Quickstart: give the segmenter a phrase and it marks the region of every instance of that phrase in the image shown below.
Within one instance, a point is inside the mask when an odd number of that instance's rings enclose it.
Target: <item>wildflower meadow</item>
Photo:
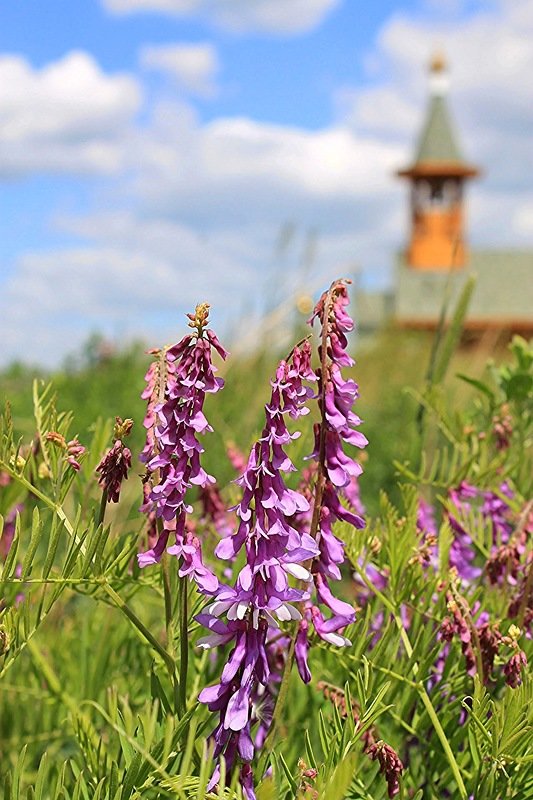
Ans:
[[[131,798],[243,798],[247,800],[407,800],[533,798],[533,688],[528,665],[533,657],[533,347],[515,335],[503,357],[490,360],[481,377],[465,369],[452,378],[464,391],[459,402],[449,391],[450,362],[459,343],[469,286],[448,326],[436,332],[421,386],[399,389],[385,378],[373,389],[373,403],[385,410],[376,425],[361,414],[366,388],[353,357],[354,328],[347,281],[337,280],[319,297],[310,318],[287,352],[232,372],[230,346],[211,328],[209,303],[201,303],[177,326],[176,343],[149,350],[143,370],[120,378],[120,390],[105,394],[112,420],[99,407],[85,429],[64,402],[69,386],[34,380],[31,422],[17,410],[31,398],[7,400],[0,429],[0,795],[7,800],[127,800]]]

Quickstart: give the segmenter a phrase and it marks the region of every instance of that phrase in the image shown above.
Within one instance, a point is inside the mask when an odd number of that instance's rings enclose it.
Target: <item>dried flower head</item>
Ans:
[[[128,471],[131,466],[131,461],[132,457],[130,449],[119,439],[117,439],[110,450],[104,456],[96,468],[96,472],[100,474],[98,482],[101,487],[106,494],[107,502],[111,502],[118,503],[119,499],[122,482],[127,479]]]
[[[503,671],[507,685],[513,688],[517,688],[522,682],[522,668],[527,667],[527,656],[523,650],[517,650],[510,658],[508,662],[503,666]]]
[[[118,416],[115,418],[114,433],[113,435],[115,440],[121,440],[129,436],[134,424],[132,419],[128,418],[123,420]]]
[[[372,760],[379,760],[381,774],[384,774],[387,782],[388,794],[389,798],[393,798],[399,793],[400,789],[399,779],[404,769],[403,764],[395,750],[381,739],[367,749],[367,753]]]
[[[66,442],[65,437],[61,434],[54,431],[50,431],[45,434],[45,439],[57,447],[64,450],[66,449]]]

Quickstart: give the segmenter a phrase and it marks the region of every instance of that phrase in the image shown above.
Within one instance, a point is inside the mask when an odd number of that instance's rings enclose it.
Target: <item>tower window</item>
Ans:
[[[444,204],[445,195],[444,192],[444,187],[443,183],[439,182],[433,182],[431,185],[430,201],[432,206],[439,206]]]

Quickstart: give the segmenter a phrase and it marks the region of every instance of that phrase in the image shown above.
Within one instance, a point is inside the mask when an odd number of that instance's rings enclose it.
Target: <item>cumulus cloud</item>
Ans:
[[[61,59],[37,70],[21,55],[0,55],[0,176],[16,176],[38,171],[53,172],[88,172],[113,173],[120,167],[122,140],[131,121],[141,104],[141,90],[137,81],[129,75],[106,75],[91,56],[82,52],[71,52]]]
[[[139,220],[127,214],[110,215],[87,218],[82,226],[89,235],[92,223],[98,225],[96,241],[80,247],[25,255],[18,262],[0,297],[0,315],[3,330],[2,363],[22,357],[28,361],[46,366],[56,364],[59,358],[80,345],[91,331],[97,330],[114,339],[144,336],[159,346],[171,340],[181,325],[179,315],[192,308],[197,302],[208,299],[215,303],[218,320],[223,323],[225,310],[232,305],[232,289],[226,274],[235,267],[226,256],[192,231],[178,225],[139,225]],[[251,275],[244,265],[236,276],[243,288],[250,287]],[[209,272],[209,298],[206,297],[206,264]],[[26,323],[28,308],[31,308],[31,323]]]
[[[247,118],[222,118],[203,126],[181,114],[175,125],[169,125],[170,111],[167,106],[161,125],[155,122],[143,156],[136,160],[143,165],[137,176],[136,192],[140,205],[148,214],[168,214],[208,228],[234,227],[256,221],[277,225],[296,214],[303,223],[325,228],[344,229],[347,225],[358,228],[369,222],[367,210],[354,215],[354,209],[360,201],[369,209],[379,204],[390,190],[389,172],[402,154],[394,144],[381,143],[372,138],[357,135],[342,125],[315,131],[259,123]]]
[[[156,114],[148,136],[138,136],[129,153],[128,167],[138,166],[135,181],[129,185],[123,207],[134,205],[134,210],[106,210],[77,218],[55,217],[54,226],[82,241],[77,248],[29,254],[21,258],[0,296],[0,318],[11,333],[3,341],[3,361],[22,356],[49,365],[77,345],[94,328],[119,339],[140,332],[157,341],[169,340],[179,324],[179,315],[203,298],[213,302],[221,328],[234,329],[239,318],[256,319],[259,311],[283,298],[287,311],[294,307],[290,300],[300,291],[315,293],[336,274],[352,273],[371,264],[378,270],[386,262],[396,223],[384,166],[391,166],[400,155],[394,147],[379,145],[341,127],[314,132],[259,124],[248,119],[226,119],[203,126],[182,106],[176,106],[172,122],[168,107]],[[275,248],[281,225],[293,220],[296,234],[283,253]],[[301,269],[308,231],[315,230],[316,245],[313,263]],[[24,317],[28,304],[33,308],[31,328],[15,323]],[[114,194],[115,205],[120,205],[120,195]]]
[[[216,78],[220,68],[218,55],[215,47],[209,43],[195,44],[148,45],[142,48],[140,55],[140,64],[144,69],[160,71],[168,75],[177,88],[187,93],[208,97],[213,95],[216,91]]]
[[[302,33],[317,27],[329,13],[339,4],[340,0],[102,0],[104,7],[113,13],[126,14],[137,12],[154,12],[177,16],[197,16],[228,30],[241,33],[251,31],[285,35]]]

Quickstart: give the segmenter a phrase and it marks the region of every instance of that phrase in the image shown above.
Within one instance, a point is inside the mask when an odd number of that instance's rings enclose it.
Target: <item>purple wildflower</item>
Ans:
[[[303,405],[313,393],[302,381],[315,377],[310,366],[310,348],[307,342],[300,348],[295,348],[289,361],[280,362],[273,381],[271,399],[265,406],[266,422],[261,437],[252,448],[244,473],[237,481],[243,490],[242,498],[235,508],[240,521],[234,534],[221,540],[216,549],[217,556],[225,560],[232,559],[244,547],[246,560],[233,587],[220,587],[212,593],[215,601],[196,619],[210,632],[198,642],[203,648],[233,642],[233,649],[222,672],[220,683],[203,690],[198,698],[213,711],[219,712],[219,723],[213,733],[215,744],[214,756],[224,755],[230,769],[237,755],[246,763],[252,762],[255,747],[251,733],[254,716],[254,704],[273,680],[273,665],[268,656],[268,632],[278,627],[278,621],[298,620],[302,617],[295,605],[309,597],[308,590],[290,587],[289,576],[308,582],[312,576],[302,563],[312,559],[319,551],[309,534],[300,532],[289,522],[295,514],[308,510],[308,501],[297,491],[288,488],[281,474],[295,470],[283,447],[300,434],[292,434],[287,430],[286,417],[297,419],[308,411]],[[251,776],[247,769],[241,772],[243,787],[250,797]],[[211,785],[218,779],[215,772]]]
[[[365,516],[366,510],[361,498],[361,496],[358,478],[353,476],[347,485],[342,488],[341,493],[344,498],[347,502],[351,510],[361,517]]]
[[[16,527],[16,520],[17,514],[20,514],[24,508],[24,503],[19,503],[11,508],[9,512],[5,515],[3,529],[0,538],[0,558],[3,562],[6,559],[14,539]]]
[[[430,534],[436,537],[438,532],[435,520],[435,512],[433,506],[424,499],[425,498],[420,497],[418,502],[417,521],[417,527],[423,535]]]
[[[471,536],[459,521],[455,513],[450,513],[448,519],[454,535],[449,554],[449,560],[450,566],[456,568],[458,576],[468,582],[479,577],[482,570],[474,565],[476,553],[472,545]],[[464,514],[469,512],[471,508],[470,501],[478,496],[478,489],[463,481],[458,488],[450,490],[449,495],[452,504],[459,513]]]
[[[140,543],[140,552],[142,552],[145,547],[149,550],[153,549],[156,545],[158,540],[157,524],[156,513],[150,500],[151,488],[149,483],[143,483],[143,504],[140,509],[146,513],[146,526],[143,537]]]
[[[499,488],[499,493],[481,490],[463,481],[459,487],[450,491],[451,510],[448,517],[454,536],[449,555],[450,566],[455,567],[459,576],[467,582],[478,578],[482,572],[481,568],[475,565],[476,552],[473,546],[471,536],[459,518],[463,518],[472,510],[474,502],[483,516],[483,520],[491,523],[493,544],[498,545],[507,543],[512,532],[513,526],[511,509],[505,498],[511,499],[514,494],[506,482],[502,483]]]
[[[244,763],[241,768],[239,781],[242,787],[245,800],[256,800],[256,796],[253,783],[253,773],[249,763]]]
[[[367,445],[367,438],[357,430],[362,420],[351,410],[359,394],[356,381],[344,377],[340,368],[355,364],[347,352],[347,333],[353,330],[354,324],[346,309],[349,302],[345,281],[337,281],[320,297],[310,321],[311,325],[316,317],[321,324],[320,367],[318,371],[318,400],[322,421],[315,426],[315,447],[310,457],[318,462],[315,502],[311,533],[316,536],[319,553],[312,563],[312,570],[318,603],[328,608],[333,615],[327,620],[317,605],[308,604],[306,617],[321,638],[338,646],[348,645],[349,641],[339,631],[355,620],[355,611],[349,604],[335,598],[329,586],[329,580],[341,580],[340,567],[344,561],[344,543],[333,533],[333,526],[339,519],[361,529],[366,524],[361,515],[341,504],[340,495],[347,496],[352,508],[359,509],[359,500],[354,495],[354,484],[362,471],[361,465],[343,451],[343,443],[363,448]],[[305,649],[303,639],[306,630],[304,625],[299,632],[299,657],[297,662],[304,680],[309,678],[307,663],[303,656]]]
[[[416,549],[414,554],[408,563],[418,563],[424,568],[430,567],[434,572],[438,572],[439,565],[438,542],[438,533],[435,518],[434,508],[424,498],[420,497],[418,501],[417,518],[417,529],[421,538],[420,544]]]
[[[295,659],[300,676],[304,683],[310,683],[312,676],[308,664],[309,641],[308,636],[308,632],[309,624],[307,619],[303,617],[299,624],[298,630],[295,643]],[[306,609],[306,616],[308,612]]]
[[[141,398],[147,401],[147,406],[143,424],[146,430],[146,439],[145,446],[139,458],[141,462],[147,463],[157,450],[155,432],[157,423],[156,412],[156,407],[163,402],[165,398],[173,387],[175,382],[174,376],[175,368],[174,361],[167,358],[167,350],[152,349],[147,352],[156,357],[149,367],[145,375],[146,386],[141,394]]]
[[[188,315],[193,332],[187,335],[178,343],[159,355],[157,366],[147,372],[147,386],[143,396],[149,401],[145,421],[147,440],[142,456],[152,488],[142,509],[147,512],[155,511],[156,517],[162,520],[163,528],[154,547],[138,556],[140,566],[144,567],[160,560],[172,534],[176,542],[167,551],[183,559],[179,575],[187,574],[195,579],[202,591],[211,592],[218,581],[212,572],[203,566],[200,542],[186,527],[186,518],[192,509],[186,498],[187,491],[192,485],[202,486],[214,482],[214,478],[206,473],[201,465],[200,458],[203,448],[196,436],[212,430],[203,412],[206,394],[218,392],[223,387],[223,381],[216,377],[210,354],[214,348],[224,359],[227,354],[213,331],[207,328],[209,309],[208,304],[199,304],[194,314]]]
[[[84,455],[87,449],[75,438],[67,442],[62,434],[55,431],[51,431],[45,434],[45,439],[64,451],[65,450],[64,461],[77,472],[81,470],[81,465],[79,461],[80,457]]]
[[[86,450],[85,446],[81,445],[81,444],[76,437],[75,439],[68,441],[66,446],[67,454],[65,460],[76,472],[80,471],[81,467],[79,460],[80,457],[85,454]]]
[[[510,499],[514,498],[514,493],[505,481],[499,487],[499,493],[491,492],[482,492],[481,495],[483,502],[481,506],[481,512],[484,518],[490,520],[492,524],[493,542],[495,544],[507,542],[513,530],[512,512],[510,507],[505,498]]]

